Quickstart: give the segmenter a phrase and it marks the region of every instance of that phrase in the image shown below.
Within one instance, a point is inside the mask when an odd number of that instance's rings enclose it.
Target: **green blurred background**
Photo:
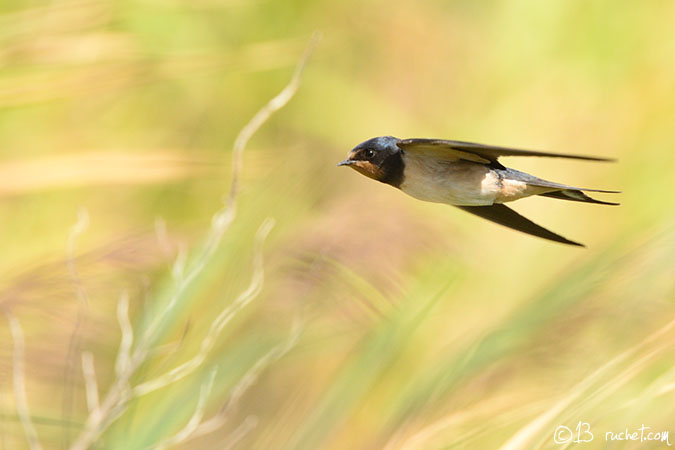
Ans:
[[[218,370],[204,419],[220,411],[257,360],[288,339],[294,320],[303,324],[299,342],[281,358],[265,365],[217,430],[178,446],[184,448],[310,449],[573,448],[661,448],[652,442],[605,441],[605,433],[646,426],[675,435],[675,329],[675,201],[671,191],[675,177],[675,3],[668,0],[621,2],[605,0],[500,1],[114,0],[22,1],[0,2],[0,303],[20,320],[25,333],[27,396],[38,435],[44,448],[67,448],[88,418],[78,351],[92,351],[102,397],[111,382],[120,333],[114,311],[121,291],[129,290],[136,331],[174,287],[170,267],[180,248],[197,249],[229,187],[232,141],[253,114],[286,84],[313,30],[323,33],[296,97],[255,135],[245,152],[238,215],[218,251],[172,317],[160,344],[133,382],[155,377],[194,355],[214,317],[246,287],[252,271],[254,233],[267,216],[277,223],[265,246],[264,291],[229,324],[201,369],[174,385],[136,400],[103,434],[98,448],[149,448],[180,430],[194,412],[201,387],[213,367]],[[586,244],[588,249],[569,248],[514,232],[441,205],[421,203],[335,164],[355,145],[370,137],[389,134],[401,137],[433,137],[619,158],[618,164],[511,158],[505,164],[557,182],[623,191],[617,208],[533,198],[517,203],[516,209],[546,227]],[[0,444],[9,450],[28,446],[16,409],[12,381],[12,342],[7,325],[2,325],[0,372]],[[76,274],[68,270],[66,239],[81,207],[89,212],[90,226],[77,240]],[[553,437],[559,425],[575,430],[579,422],[588,423],[596,439],[589,443],[556,445]]]

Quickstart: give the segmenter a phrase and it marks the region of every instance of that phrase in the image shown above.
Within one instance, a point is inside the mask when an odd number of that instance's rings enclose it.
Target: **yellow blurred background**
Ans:
[[[264,277],[261,292],[231,317],[197,370],[159,390],[132,398],[100,430],[95,448],[397,449],[586,448],[661,448],[654,442],[608,440],[607,434],[646,427],[675,436],[675,277],[675,132],[675,4],[671,1],[614,2],[607,0],[414,1],[202,0],[63,0],[47,2],[10,0],[0,3],[0,295],[3,313],[0,371],[0,446],[9,449],[29,447],[16,386],[16,336],[8,326],[15,317],[25,336],[25,382],[29,415],[42,448],[69,448],[91,421],[80,354],[92,354],[101,403],[117,380],[115,365],[120,345],[119,296],[127,291],[136,344],[170,299],[179,298],[129,385],[140,386],[198,355],[213,322],[247,288],[255,268],[255,233],[268,216],[276,222],[262,249]],[[586,250],[550,243],[482,221],[452,207],[420,202],[336,165],[355,144],[377,135],[441,138],[616,158],[615,164],[509,157],[504,164],[554,181],[595,188],[621,190],[619,208],[534,198],[521,201],[514,208],[546,227],[587,245]],[[254,113],[286,85],[314,29],[323,34],[294,98],[259,129],[245,150],[237,215],[216,251],[186,290],[181,290],[175,258],[194,268],[215,213],[229,190],[233,140]],[[196,423],[222,418],[209,432],[179,435],[200,410]],[[574,444],[590,429],[593,441]]]

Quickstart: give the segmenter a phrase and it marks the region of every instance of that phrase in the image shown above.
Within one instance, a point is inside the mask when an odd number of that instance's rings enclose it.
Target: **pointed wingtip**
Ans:
[[[514,211],[503,204],[494,204],[489,206],[457,206],[458,208],[483,218],[499,224],[519,231],[531,235],[551,241],[563,244],[582,247],[586,246],[578,242],[572,241],[541,226],[535,223]]]
[[[586,245],[582,243],[574,241],[571,240],[559,235],[555,235],[561,239],[551,239],[552,241],[567,245],[575,246],[579,247],[586,248]]]
[[[618,162],[618,158],[604,157],[590,156],[586,155],[568,154],[557,154],[559,157],[575,159],[590,161],[615,163]]]
[[[601,162],[616,163],[619,161],[617,158],[609,158],[599,157],[595,157],[589,160]]]

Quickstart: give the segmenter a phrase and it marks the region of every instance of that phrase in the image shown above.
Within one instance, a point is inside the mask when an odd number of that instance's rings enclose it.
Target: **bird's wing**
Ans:
[[[565,244],[584,247],[584,245],[567,239],[538,225],[502,204],[494,204],[489,206],[458,206],[458,208],[504,226],[538,237]]]
[[[413,138],[401,140],[396,144],[405,151],[419,152],[433,154],[439,157],[444,157],[452,159],[463,159],[486,164],[492,162],[496,162],[499,157],[504,156],[535,156],[554,157],[598,161],[613,161],[610,159],[578,155],[552,153],[546,152],[516,149],[459,141],[433,139]]]
[[[491,160],[482,156],[475,152],[471,151],[465,151],[448,144],[453,141],[445,141],[429,139],[406,139],[397,142],[397,146],[406,152],[409,152],[440,159],[452,161],[463,160],[470,161],[482,164],[490,164]]]

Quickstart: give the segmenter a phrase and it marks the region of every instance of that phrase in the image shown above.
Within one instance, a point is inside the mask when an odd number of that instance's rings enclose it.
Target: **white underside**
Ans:
[[[414,154],[407,153],[403,155],[405,165],[404,176],[400,189],[407,194],[420,200],[462,206],[482,206],[510,201],[545,191],[546,189],[531,187],[522,181],[512,180],[501,180],[488,166],[460,160],[456,161],[442,160]]]

